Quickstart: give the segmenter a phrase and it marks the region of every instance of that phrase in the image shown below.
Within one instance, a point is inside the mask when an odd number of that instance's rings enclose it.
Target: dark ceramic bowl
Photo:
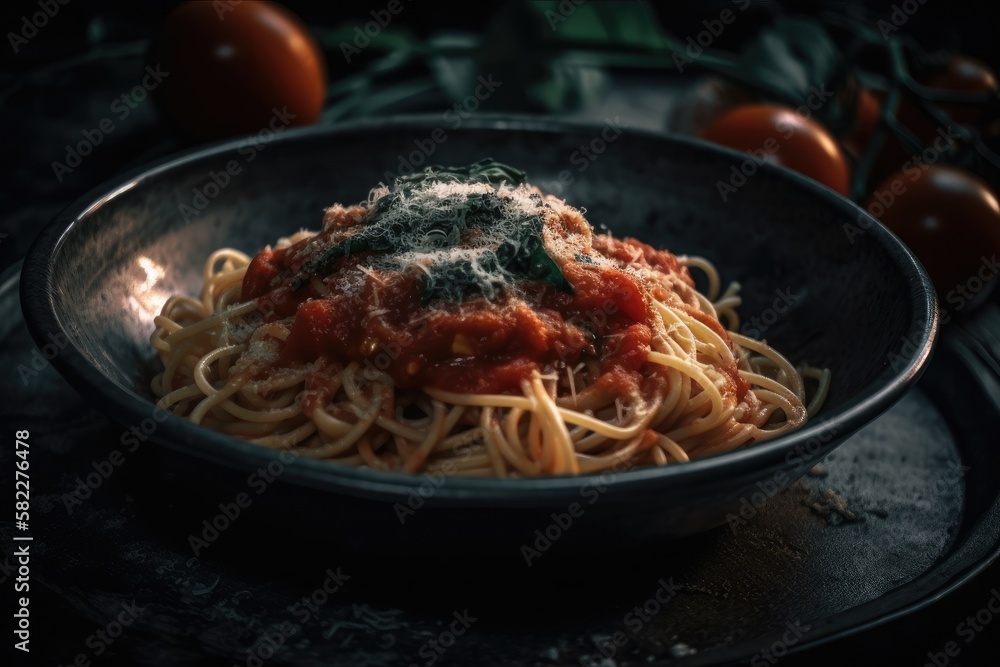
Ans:
[[[149,430],[154,459],[189,488],[209,489],[219,501],[230,501],[239,491],[258,492],[248,476],[270,464],[281,471],[267,492],[268,504],[285,527],[304,525],[366,547],[411,540],[486,546],[535,544],[538,531],[567,541],[618,546],[715,527],[740,507],[746,513],[792,483],[849,436],[891,406],[918,378],[930,355],[938,323],[933,290],[918,262],[892,234],[843,197],[790,171],[762,164],[737,190],[719,194],[745,156],[685,138],[520,119],[467,121],[458,129],[440,129],[440,119],[410,118],[285,133],[262,145],[234,141],[172,158],[88,194],[61,214],[39,237],[25,262],[20,294],[31,332],[39,346],[60,347],[52,363],[100,409],[124,426]],[[158,362],[148,342],[153,318],[170,293],[198,293],[203,260],[216,247],[233,246],[250,254],[299,227],[317,228],[328,204],[364,200],[370,188],[406,164],[466,164],[490,156],[525,169],[532,182],[586,210],[590,222],[680,253],[706,256],[720,268],[724,281],[740,280],[745,300],[741,312],[751,334],[762,336],[793,360],[832,369],[831,393],[819,416],[798,431],[766,443],[689,464],[636,469],[612,475],[509,480],[439,479],[348,468],[306,458],[282,465],[272,450],[215,433],[174,416],[156,422],[148,384]]]

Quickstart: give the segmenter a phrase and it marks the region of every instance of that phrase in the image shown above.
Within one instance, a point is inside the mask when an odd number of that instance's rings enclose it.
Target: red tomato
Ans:
[[[749,151],[768,160],[799,172],[845,195],[849,192],[850,173],[844,156],[837,142],[823,126],[789,108],[773,104],[750,104],[736,107],[713,121],[701,134],[704,139],[743,151]]]
[[[983,63],[970,57],[957,55],[951,58],[945,67],[931,71],[920,78],[918,82],[929,88],[940,90],[985,93],[998,91],[998,85],[994,73]],[[937,125],[922,112],[910,97],[904,97],[899,106],[898,115],[899,121],[914,133],[923,143],[928,144],[937,136]],[[943,103],[938,106],[958,125],[973,126],[979,122],[982,114],[982,107],[976,106]]]
[[[883,106],[883,98],[881,94],[866,88],[858,87],[857,92],[854,120],[853,124],[844,137],[843,143],[846,149],[856,158],[860,159],[871,138],[872,134],[881,114]]]
[[[317,120],[324,104],[326,75],[322,52],[299,19],[280,5],[249,0],[240,3],[186,2],[177,7],[167,18],[153,52],[154,61],[167,73],[159,91],[162,105],[184,130],[203,136],[228,136],[311,124]]]
[[[995,74],[988,66],[976,59],[966,56],[956,55],[950,59],[944,69],[932,72],[920,82],[929,87],[942,90],[976,92],[998,92],[998,84]],[[941,108],[957,123],[968,126],[972,126],[978,123],[982,114],[982,107],[952,104],[942,104]]]
[[[920,78],[919,82],[930,88],[949,91],[980,92],[997,91],[997,82],[992,70],[977,60],[963,56],[954,56],[943,69],[935,70]],[[901,100],[897,115],[899,122],[910,130],[925,145],[931,144],[938,135],[938,125],[922,111],[911,97],[908,96]],[[977,124],[982,114],[982,108],[977,106],[950,104],[940,104],[939,108],[947,114],[957,125],[972,126]]]
[[[708,75],[685,96],[685,104],[671,105],[666,125],[670,130],[685,134],[699,134],[718,117],[738,105],[758,102],[760,98],[759,94],[744,85],[730,79]]]
[[[936,165],[922,171],[915,167],[896,173],[875,189],[867,204],[867,210],[877,217],[913,251],[923,264],[942,298],[965,286],[975,277],[982,282],[982,267],[992,271],[992,265],[986,266],[1000,251],[1000,203],[984,182],[971,173],[952,166]]]
[[[982,62],[966,56],[956,55],[942,68],[936,69],[920,77],[919,82],[927,87],[941,90],[975,92],[998,92],[998,84],[994,73]],[[924,114],[912,97],[906,94],[900,102],[897,112],[898,122],[911,131],[923,145],[940,153],[942,145],[946,148],[953,140],[946,126],[939,128],[937,123]],[[905,162],[912,157],[911,151],[893,136],[888,136],[882,150],[872,169],[870,183],[876,183],[904,166]],[[982,108],[978,106],[951,104],[938,105],[956,124],[970,127],[979,123],[982,116]]]
[[[872,135],[882,113],[886,96],[884,91],[874,91],[865,89],[859,95],[856,122],[851,132],[844,140],[845,146],[858,161],[863,159]],[[885,132],[879,152],[871,166],[867,179],[867,187],[874,187],[887,177],[903,168],[912,157],[911,153],[895,135],[887,128]],[[907,105],[905,99],[900,104],[900,109]],[[936,135],[926,138],[932,143]]]

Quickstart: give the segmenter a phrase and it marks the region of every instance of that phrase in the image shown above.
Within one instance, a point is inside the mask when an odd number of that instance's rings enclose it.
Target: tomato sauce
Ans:
[[[364,253],[342,258],[327,284],[330,294],[320,294],[310,282],[294,290],[294,277],[308,261],[307,240],[283,250],[264,249],[251,261],[243,281],[242,299],[257,299],[265,321],[293,317],[279,362],[283,365],[323,361],[334,366],[358,361],[364,369],[388,374],[399,388],[426,387],[469,393],[520,393],[521,383],[546,367],[573,368],[586,357],[599,362],[602,385],[623,395],[647,388],[651,377],[664,373],[660,365],[647,363],[656,317],[649,295],[667,291],[670,279],[693,287],[690,277],[674,255],[637,242],[598,236],[594,238],[594,252],[615,262],[595,262],[585,258],[563,259],[560,268],[573,289],[571,294],[542,281],[524,281],[490,299],[480,295],[460,302],[422,302],[420,270],[400,271],[362,267],[369,257]],[[623,271],[617,264],[643,264],[666,275],[663,285],[645,286],[636,275]],[[720,324],[692,308],[698,318],[730,342]],[[322,402],[322,382],[316,380],[306,388]],[[733,386],[737,389],[742,381],[732,368]],[[322,249],[331,245],[321,240],[309,247]]]

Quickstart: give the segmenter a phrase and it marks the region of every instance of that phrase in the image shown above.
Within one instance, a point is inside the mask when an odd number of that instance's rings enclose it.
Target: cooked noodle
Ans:
[[[151,338],[165,369],[151,381],[159,405],[213,430],[266,446],[341,464],[414,473],[446,469],[460,475],[497,477],[593,473],[626,462],[636,465],[669,465],[724,452],[776,437],[800,426],[822,403],[830,385],[829,371],[796,367],[770,346],[732,331],[738,327],[739,285],[722,290],[718,272],[706,259],[683,257],[676,271],[660,270],[658,255],[638,269],[620,268],[643,289],[651,335],[638,383],[610,382],[603,360],[584,350],[568,363],[562,359],[537,364],[509,391],[488,393],[449,390],[448,386],[399,386],[388,371],[362,357],[334,359],[327,355],[291,361],[286,355],[297,314],[268,313],[262,304],[275,293],[245,299],[249,256],[228,247],[211,254],[204,266],[204,284],[199,298],[174,296],[165,303]],[[360,278],[379,299],[367,302],[367,318],[390,317],[393,311],[375,282],[389,282],[398,273],[423,275],[429,263],[398,271],[360,261],[352,273],[342,268],[336,279],[313,274],[303,281],[312,299],[336,299],[346,287],[347,274]],[[546,250],[558,246],[550,232],[558,222],[592,246],[597,266],[573,270],[620,271],[600,256],[648,246],[592,236],[576,210],[551,197],[544,198]],[[323,233],[301,232],[278,242],[275,249],[304,248],[315,254],[330,247],[330,240],[368,224],[382,188],[363,207],[333,207],[327,212]],[[684,266],[703,270],[708,276],[708,294],[696,292]],[[483,295],[452,308],[459,314],[490,305]],[[465,338],[456,338],[451,348],[474,360]],[[553,250],[557,262],[568,271],[566,255]],[[516,189],[495,188],[504,198]],[[723,320],[728,331],[710,322]],[[288,271],[273,284],[292,276]]]

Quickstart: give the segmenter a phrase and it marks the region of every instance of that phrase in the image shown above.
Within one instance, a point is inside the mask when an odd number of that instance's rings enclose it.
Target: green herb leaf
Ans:
[[[434,183],[481,183],[516,187],[526,182],[526,173],[490,158],[467,166],[455,167],[431,167],[421,172],[396,179],[388,193],[379,198],[369,211],[359,232],[335,245],[307,264],[291,285],[295,290],[306,284],[310,275],[329,275],[336,271],[338,260],[360,252],[383,253],[390,256],[380,260],[385,266],[392,266],[392,257],[415,251],[424,253],[455,248],[474,250],[475,259],[438,260],[424,268],[427,274],[421,288],[421,296],[425,303],[435,299],[458,301],[481,294],[493,299],[508,282],[532,280],[544,281],[563,291],[572,291],[572,286],[544,247],[542,236],[544,222],[540,213],[515,218],[509,195],[501,197],[497,189],[481,192],[464,192],[427,199],[428,190]],[[495,248],[476,246],[476,240],[504,238]],[[536,193],[531,196],[540,209],[545,205]]]
[[[526,180],[526,173],[513,167],[499,162],[490,157],[467,166],[454,167],[444,167],[440,166],[430,167],[421,172],[400,177],[395,180],[394,190],[407,189],[430,182],[458,182],[471,183],[478,182],[499,185],[506,183],[513,186],[523,184]]]

